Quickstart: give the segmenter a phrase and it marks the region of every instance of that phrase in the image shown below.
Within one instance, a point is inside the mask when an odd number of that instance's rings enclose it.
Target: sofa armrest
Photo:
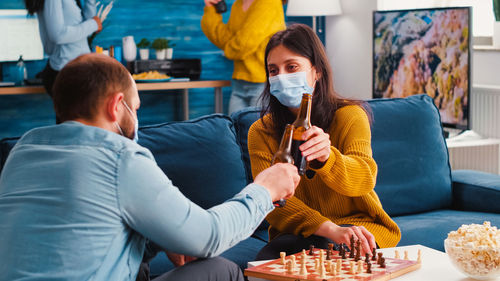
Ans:
[[[500,192],[500,175],[492,174],[478,171],[468,170],[456,170],[452,172],[452,183],[453,205],[455,209],[467,211],[487,212],[492,213],[500,213]]]

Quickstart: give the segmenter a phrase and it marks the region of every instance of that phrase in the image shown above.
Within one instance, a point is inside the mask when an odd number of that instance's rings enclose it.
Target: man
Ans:
[[[0,273],[1,280],[135,280],[143,255],[147,238],[182,261],[185,255],[197,257],[213,257],[249,236],[272,208],[272,201],[292,196],[300,178],[292,165],[284,164],[276,165],[263,172],[249,185],[231,199],[208,210],[204,210],[183,196],[156,164],[150,151],[132,141],[137,135],[137,112],[140,102],[136,86],[127,70],[117,61],[102,55],[88,54],[79,57],[65,66],[59,74],[54,86],[55,112],[64,124],[34,129],[24,135],[12,150],[0,177]],[[199,259],[163,275],[158,280],[242,280],[241,272],[235,264],[221,258]]]

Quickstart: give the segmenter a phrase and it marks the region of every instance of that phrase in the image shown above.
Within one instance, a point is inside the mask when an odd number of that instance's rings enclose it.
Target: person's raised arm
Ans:
[[[121,213],[124,220],[129,226],[154,242],[167,251],[198,257],[208,257],[217,255],[249,236],[261,222],[267,213],[273,209],[272,201],[282,197],[291,197],[298,182],[298,175],[295,167],[289,164],[277,165],[264,173],[262,177],[255,179],[255,183],[249,185],[232,198],[221,204],[205,210],[189,200],[170,181],[147,153],[122,153],[118,173],[118,193]]]
[[[214,5],[221,0],[205,0],[204,13],[201,20],[201,26],[202,30],[207,38],[215,45],[220,49],[224,50],[224,47],[229,40],[233,35],[227,26],[222,20],[222,15],[218,14],[214,6]]]
[[[94,32],[98,31],[100,20],[92,18],[76,25],[67,25],[65,22],[63,13],[62,0],[52,0],[48,1],[45,1],[43,13],[44,13],[44,19],[47,30],[48,37],[56,44],[64,44],[78,41],[86,38]]]

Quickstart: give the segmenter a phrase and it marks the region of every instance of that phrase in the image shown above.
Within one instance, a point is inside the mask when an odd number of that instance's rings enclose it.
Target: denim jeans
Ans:
[[[228,114],[238,111],[246,107],[255,106],[257,105],[257,101],[264,89],[266,84],[264,83],[254,83],[241,80],[232,80],[232,92],[231,97],[229,103],[229,107]]]

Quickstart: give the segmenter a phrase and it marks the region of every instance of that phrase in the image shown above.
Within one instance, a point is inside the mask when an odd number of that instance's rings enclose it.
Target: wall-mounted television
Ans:
[[[459,129],[469,129],[470,125],[469,119],[471,51],[471,7],[452,7],[450,8],[438,8],[409,10],[377,11],[373,12],[373,98],[396,98],[425,93],[432,97],[440,112],[442,122],[444,126]]]

